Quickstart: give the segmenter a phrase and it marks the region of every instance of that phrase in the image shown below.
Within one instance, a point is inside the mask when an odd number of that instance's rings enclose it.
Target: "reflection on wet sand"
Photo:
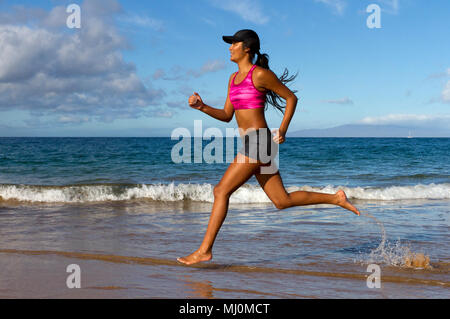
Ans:
[[[180,278],[183,280],[189,294],[186,298],[205,298],[210,299],[214,298],[213,292],[214,288],[209,280],[201,281],[197,281],[193,279],[192,280],[192,276],[187,276],[187,275]]]
[[[311,298],[311,296],[304,296],[296,294],[280,294],[244,289],[222,288],[214,287],[211,281],[208,280],[200,281],[192,279],[192,276],[185,275],[181,278],[187,288],[187,298],[204,298],[211,299],[215,298],[214,291],[219,292],[236,293],[236,295],[251,295],[255,298],[267,297],[271,298],[275,297],[280,298],[286,297],[287,295],[293,298],[297,298],[301,297],[306,298]]]

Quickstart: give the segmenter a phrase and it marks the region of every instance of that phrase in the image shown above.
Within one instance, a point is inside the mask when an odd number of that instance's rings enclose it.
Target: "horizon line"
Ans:
[[[171,138],[171,136],[0,136],[0,138]],[[293,138],[402,138],[406,139],[423,138],[450,138],[450,136],[415,136],[411,137],[405,136],[292,136],[286,135],[286,137]],[[204,136],[191,136],[188,138],[199,138]],[[240,137],[238,136],[234,136],[235,138]],[[225,136],[224,138],[231,138]]]

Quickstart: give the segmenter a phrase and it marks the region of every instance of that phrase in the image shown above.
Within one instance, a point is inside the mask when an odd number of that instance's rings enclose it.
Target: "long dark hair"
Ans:
[[[265,53],[261,54],[259,51],[259,41],[254,41],[254,39],[248,39],[248,41],[243,41],[244,48],[250,48],[250,53],[249,51],[251,61],[253,61],[256,54],[257,57],[255,64],[266,69],[270,70],[269,65],[269,55]],[[267,99],[265,105],[265,110],[267,110],[269,104],[270,104],[284,114],[284,110],[286,106],[281,104],[282,100],[280,96],[274,92],[269,90],[267,93]],[[279,79],[284,85],[294,80],[297,76],[298,72],[294,75],[289,76],[288,78],[289,72],[286,67],[283,73]],[[292,90],[293,94],[297,92],[297,90]]]

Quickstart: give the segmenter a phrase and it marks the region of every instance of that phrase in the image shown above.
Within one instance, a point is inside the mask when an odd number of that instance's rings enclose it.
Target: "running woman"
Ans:
[[[214,202],[207,229],[200,247],[193,253],[184,257],[176,258],[180,262],[188,265],[211,260],[213,245],[220,228],[227,214],[230,195],[254,175],[262,188],[277,209],[285,209],[289,207],[322,204],[330,204],[342,207],[360,216],[360,211],[350,203],[344,191],[340,190],[333,194],[303,191],[287,192],[283,184],[279,171],[268,173],[264,169],[273,164],[273,160],[278,150],[278,144],[284,143],[287,130],[297,105],[297,97],[285,84],[293,80],[297,76],[287,77],[287,71],[279,79],[269,68],[268,54],[260,54],[260,41],[256,31],[245,29],[237,32],[232,36],[222,36],[223,40],[230,45],[230,60],[238,65],[238,72],[233,73],[229,78],[227,98],[223,109],[214,108],[205,104],[199,94],[195,91],[188,101],[189,105],[193,108],[201,111],[221,121],[230,122],[235,114],[242,140],[244,145],[227,169],[221,180],[214,188]],[[273,136],[268,127],[264,113],[268,103],[282,112],[284,116],[280,126]],[[286,102],[285,106],[279,105],[282,97]],[[252,63],[256,55],[256,62]]]

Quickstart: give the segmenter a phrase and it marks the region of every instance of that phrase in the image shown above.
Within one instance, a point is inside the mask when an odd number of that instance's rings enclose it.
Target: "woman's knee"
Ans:
[[[287,198],[282,198],[274,200],[273,199],[273,203],[277,209],[282,210],[291,207],[291,202],[289,197],[285,197]]]
[[[213,194],[215,198],[220,197],[229,197],[231,195],[230,192],[219,183],[219,184],[216,185],[213,190]]]

